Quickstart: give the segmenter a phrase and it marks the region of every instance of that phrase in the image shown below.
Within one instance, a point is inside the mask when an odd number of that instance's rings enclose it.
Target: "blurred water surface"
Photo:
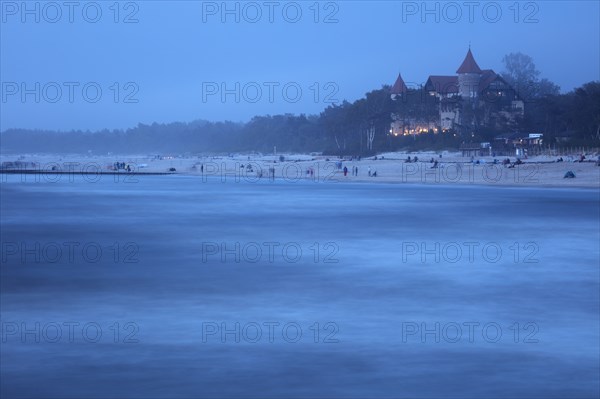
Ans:
[[[1,397],[212,397],[281,397],[486,398],[598,397],[599,387],[600,200],[597,190],[283,182],[240,182],[172,176],[142,177],[135,183],[115,182],[111,176],[92,184],[80,177],[52,182],[21,181],[20,176],[4,176],[0,185],[2,250],[0,311],[2,316]],[[482,332],[484,326],[500,326],[500,337],[493,328]],[[84,335],[81,329],[85,325],[95,326]],[[56,324],[63,335],[55,339]]]

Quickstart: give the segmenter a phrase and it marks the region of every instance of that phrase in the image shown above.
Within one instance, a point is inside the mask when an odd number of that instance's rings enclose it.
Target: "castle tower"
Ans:
[[[463,62],[457,71],[460,95],[464,99],[473,99],[478,96],[479,88],[479,83],[481,79],[482,71],[474,59],[470,47]]]
[[[401,76],[401,74],[399,74],[397,79],[390,91],[391,97],[394,101],[399,95],[401,97],[406,93],[407,89],[407,87],[404,81]]]

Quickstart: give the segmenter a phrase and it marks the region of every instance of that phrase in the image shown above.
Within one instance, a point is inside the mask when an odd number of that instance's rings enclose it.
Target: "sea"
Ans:
[[[0,394],[2,398],[573,398],[594,398],[600,396],[600,198],[598,189],[354,183],[274,180],[242,181],[230,178],[187,176],[144,176],[2,175],[0,183],[1,238],[0,299],[1,331]]]

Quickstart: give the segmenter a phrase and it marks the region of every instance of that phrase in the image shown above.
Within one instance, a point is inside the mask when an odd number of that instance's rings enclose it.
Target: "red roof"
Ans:
[[[463,62],[457,71],[458,74],[476,73],[479,74],[482,72],[480,68],[474,59],[474,58],[470,49],[469,49],[467,54]]]
[[[391,89],[391,94],[401,94],[406,92],[407,91],[407,87],[401,76],[401,74],[399,74],[397,79],[392,88]]]
[[[514,90],[502,77],[502,76],[496,73],[492,70],[483,70],[479,84],[479,91],[482,92],[488,89],[492,83],[499,81],[506,87],[510,90]],[[515,93],[517,98],[518,98],[518,94]]]
[[[491,83],[499,77],[493,70],[482,70],[482,75],[479,84],[479,91],[481,92],[487,88]]]

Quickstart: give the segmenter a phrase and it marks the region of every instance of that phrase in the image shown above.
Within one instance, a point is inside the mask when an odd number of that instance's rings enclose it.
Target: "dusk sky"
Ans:
[[[521,52],[531,56],[544,77],[558,84],[563,93],[600,77],[600,9],[598,1],[562,2],[557,1],[519,2],[477,2],[427,3],[427,14],[422,2],[365,1],[315,2],[228,2],[231,13],[225,15],[222,2],[181,1],[177,2],[150,1],[121,2],[118,11],[113,2],[75,2],[71,9],[62,2],[27,2],[30,13],[23,9],[23,2],[1,1],[1,48],[0,60],[2,88],[0,130],[23,128],[68,130],[77,129],[129,128],[141,123],[189,122],[196,119],[246,121],[255,115],[290,113],[317,114],[333,101],[354,101],[369,91],[394,82],[400,71],[408,85],[424,83],[429,75],[455,74],[470,45],[480,68],[502,71],[502,57],[509,52]],[[224,87],[230,91],[222,97]]]

